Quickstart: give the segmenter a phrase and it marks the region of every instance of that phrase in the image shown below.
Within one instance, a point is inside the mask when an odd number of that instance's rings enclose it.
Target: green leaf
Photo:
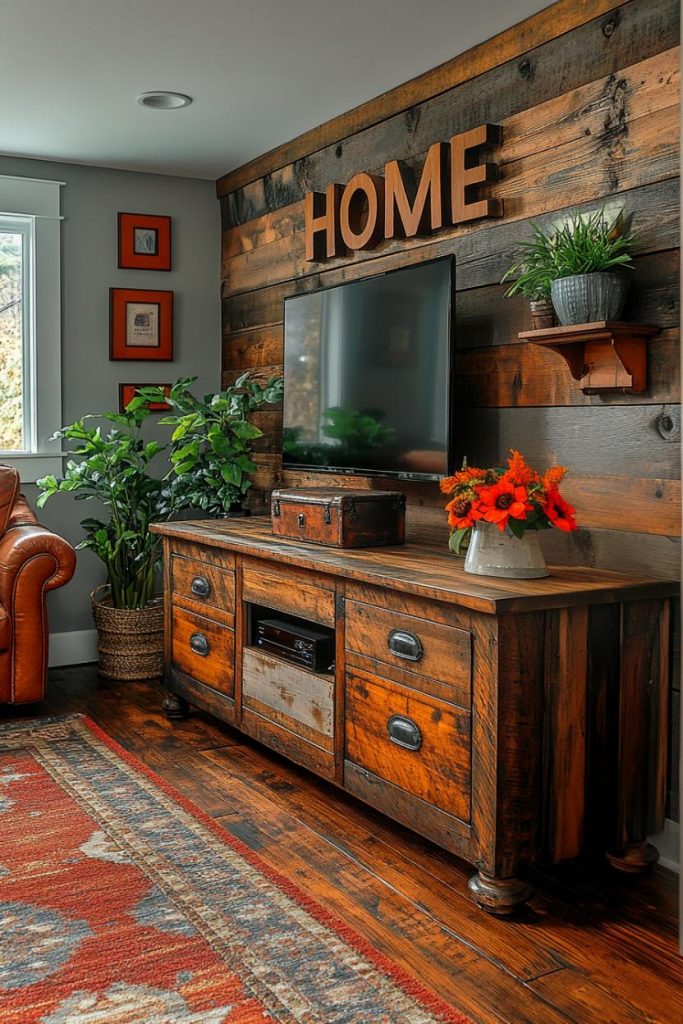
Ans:
[[[221,475],[223,480],[227,483],[238,487],[241,482],[242,476],[242,471],[240,467],[233,463],[227,463],[221,466]]]
[[[513,518],[514,517],[508,517],[508,524],[511,531],[516,538],[521,539],[528,527],[527,521]]]
[[[175,472],[179,475],[190,472],[195,466],[194,460],[190,461],[186,461],[174,466]]]
[[[183,421],[181,421],[173,433],[171,438],[172,442],[176,442],[184,437],[188,431],[189,425]]]
[[[259,428],[247,421],[236,421],[231,424],[230,428],[234,435],[240,439],[249,440],[255,439],[260,437],[264,434]]]
[[[463,528],[459,528],[451,533],[449,541],[449,547],[452,552],[457,555],[462,554],[463,548],[467,548],[472,531],[472,527],[467,527]]]
[[[172,457],[174,462],[184,462],[186,459],[193,464],[199,452],[199,441],[192,441],[185,445],[174,451]]]

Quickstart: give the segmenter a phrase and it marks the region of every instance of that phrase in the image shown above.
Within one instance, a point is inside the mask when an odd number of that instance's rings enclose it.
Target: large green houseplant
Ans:
[[[616,320],[622,312],[627,292],[627,279],[620,271],[632,267],[633,236],[625,229],[623,210],[610,220],[602,209],[588,215],[574,214],[560,225],[547,232],[533,224],[533,237],[521,244],[518,257],[503,277],[503,281],[516,277],[506,295],[522,294],[532,297],[532,293],[549,294],[561,325],[573,325],[605,320]]]
[[[174,411],[160,420],[161,424],[173,426],[170,454],[171,469],[167,477],[174,504],[179,508],[200,510],[211,516],[220,517],[244,513],[246,496],[252,485],[250,475],[257,469],[251,457],[254,443],[264,433],[249,418],[264,405],[280,403],[283,393],[282,377],[272,377],[263,383],[247,372],[239,377],[234,384],[215,394],[197,398],[191,389],[197,378],[182,378],[173,385],[168,394],[156,387],[140,387],[138,401],[166,401]]]
[[[93,611],[98,632],[101,674],[120,679],[147,678],[161,673],[163,648],[163,611],[160,601],[155,601],[155,578],[161,556],[161,538],[149,531],[150,523],[168,520],[178,508],[170,489],[164,480],[152,474],[151,464],[166,448],[158,442],[145,440],[142,435],[143,425],[150,413],[147,403],[133,401],[123,413],[108,412],[98,416],[85,416],[55,433],[55,437],[76,443],[61,480],[50,474],[37,482],[41,492],[37,502],[40,508],[57,493],[72,493],[76,500],[94,501],[102,508],[98,516],[85,518],[80,522],[86,536],[77,547],[91,550],[104,563],[107,573],[106,595],[93,594]]]

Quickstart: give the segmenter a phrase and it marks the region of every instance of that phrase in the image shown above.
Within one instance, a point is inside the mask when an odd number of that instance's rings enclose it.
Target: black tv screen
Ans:
[[[285,466],[332,472],[393,475],[408,479],[435,479],[448,473],[450,424],[451,301],[454,285],[453,257],[447,257],[400,270],[285,300],[284,405],[283,462]]]

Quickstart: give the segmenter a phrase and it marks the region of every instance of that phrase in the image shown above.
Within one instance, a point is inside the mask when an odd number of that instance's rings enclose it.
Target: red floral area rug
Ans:
[[[85,719],[74,717],[0,726],[0,1021],[5,1024],[429,1024],[468,1024],[466,1019],[404,973],[193,806]]]

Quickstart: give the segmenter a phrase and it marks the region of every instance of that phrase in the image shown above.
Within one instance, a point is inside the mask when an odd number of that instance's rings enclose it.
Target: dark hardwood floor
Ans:
[[[5,716],[82,711],[228,829],[374,943],[383,952],[480,1024],[679,1024],[683,1019],[683,961],[677,953],[677,877],[658,867],[649,878],[634,880],[617,876],[605,865],[589,873],[570,866],[536,878],[537,892],[528,910],[518,920],[495,920],[474,907],[466,895],[470,867],[243,736],[198,712],[184,722],[170,724],[160,711],[160,687],[151,683],[115,684],[98,678],[94,666],[51,671],[49,699],[38,707],[5,711]]]

